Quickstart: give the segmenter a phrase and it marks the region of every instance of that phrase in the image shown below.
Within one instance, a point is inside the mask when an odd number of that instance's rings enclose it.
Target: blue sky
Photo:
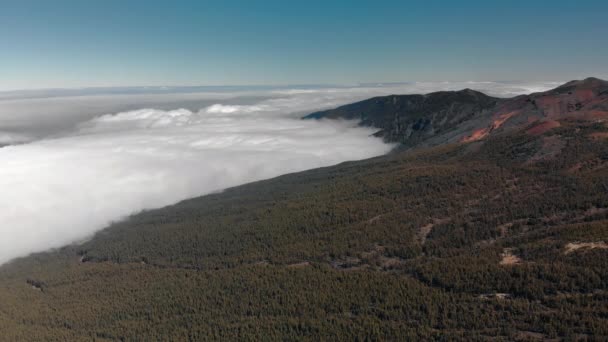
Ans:
[[[67,87],[151,85],[242,85],[351,83],[364,82],[498,80],[566,80],[588,76],[608,77],[608,1],[404,1],[274,1],[127,1],[66,1],[16,1],[0,0],[0,90]]]

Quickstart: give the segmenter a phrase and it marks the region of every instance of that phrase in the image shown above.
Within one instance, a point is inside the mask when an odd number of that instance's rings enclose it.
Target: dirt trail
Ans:
[[[608,244],[602,241],[598,242],[582,242],[568,243],[565,247],[565,254],[568,254],[580,249],[608,249]]]

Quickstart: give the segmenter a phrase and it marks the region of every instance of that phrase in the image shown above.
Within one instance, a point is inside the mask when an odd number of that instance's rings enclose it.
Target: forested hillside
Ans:
[[[221,193],[188,200],[166,208],[144,212],[112,226],[83,243],[17,260],[0,268],[0,339],[5,340],[320,340],[538,340],[607,340],[608,332],[608,126],[600,120],[555,117],[556,125],[530,123],[516,131],[490,135],[481,140],[407,151],[373,159],[299,173],[229,189]]]

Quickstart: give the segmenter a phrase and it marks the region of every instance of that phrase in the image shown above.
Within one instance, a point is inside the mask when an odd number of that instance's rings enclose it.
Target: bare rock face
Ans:
[[[318,112],[308,115],[304,119],[337,118],[361,120],[362,125],[376,127],[380,130],[375,134],[391,142],[400,142],[405,148],[432,146],[451,142],[470,142],[484,139],[491,135],[510,130],[526,128],[529,134],[537,135],[560,126],[559,121],[567,119],[593,121],[601,121],[608,120],[608,82],[595,78],[589,78],[579,81],[572,81],[549,91],[505,99],[494,98],[473,90],[437,92],[424,95],[395,95],[373,98],[334,109]]]

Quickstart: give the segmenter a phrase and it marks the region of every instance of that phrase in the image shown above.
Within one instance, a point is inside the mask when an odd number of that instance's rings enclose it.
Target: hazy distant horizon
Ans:
[[[220,93],[227,92],[260,90],[303,89],[351,88],[364,87],[379,88],[412,85],[438,85],[442,84],[451,85],[458,84],[464,87],[468,85],[493,84],[511,85],[534,84],[544,84],[559,85],[575,79],[556,79],[554,80],[538,80],[534,81],[524,80],[503,80],[481,81],[470,80],[464,81],[405,81],[383,82],[331,83],[291,84],[239,84],[217,85],[140,85],[106,86],[59,87],[19,89],[0,89],[0,100],[27,99],[58,97],[108,95],[166,94],[192,94],[204,92],[216,92]],[[576,79],[584,79],[588,77],[603,78],[593,75],[589,75]],[[487,91],[479,86],[478,91]]]

